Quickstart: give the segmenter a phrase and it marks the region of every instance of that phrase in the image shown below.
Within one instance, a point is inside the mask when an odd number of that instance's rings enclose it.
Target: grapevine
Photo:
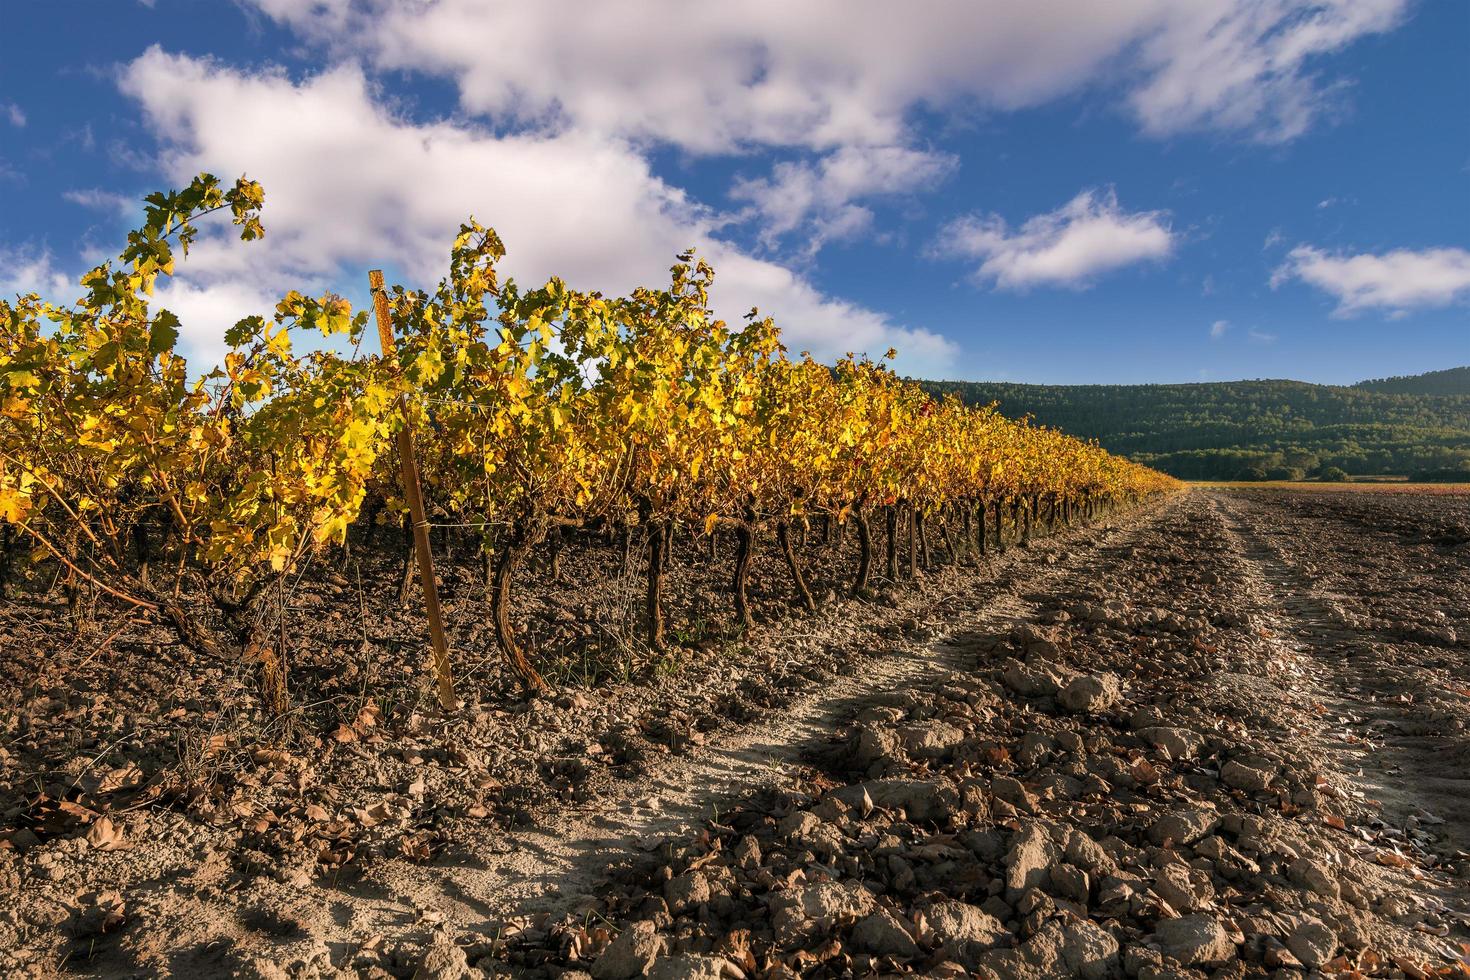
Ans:
[[[118,257],[83,276],[84,297],[67,307],[28,294],[0,304],[0,522],[31,544],[34,560],[55,562],[72,588],[88,587],[172,627],[200,655],[254,659],[275,707],[284,704],[284,643],[273,638],[283,589],[313,555],[344,542],[373,495],[386,515],[403,512],[391,439],[407,423],[421,440],[422,480],[437,511],[473,530],[488,568],[487,591],[495,640],[512,672],[532,691],[547,687],[513,631],[514,584],[532,550],[568,529],[598,529],[646,538],[646,642],[656,650],[668,645],[663,589],[670,535],[733,535],[737,546],[729,590],[737,626],[755,627],[746,588],[754,550],[773,535],[789,575],[795,606],[817,609],[797,546],[819,524],[830,541],[852,526],[859,543],[849,591],[864,597],[876,578],[872,520],[880,516],[887,530],[883,578],[899,579],[897,539],[907,533],[910,575],[932,564],[935,527],[951,563],[978,562],[1009,518],[1019,542],[1048,527],[1175,490],[1172,479],[1057,431],[929,394],[879,361],[851,353],[832,365],[786,351],[776,322],[754,310],[736,326],[719,319],[708,304],[715,271],[692,252],[679,256],[666,285],[611,298],[556,279],[528,287],[498,275],[505,248],[493,230],[472,221],[460,227],[445,278],[432,291],[395,287],[388,298],[397,360],[292,347],[303,332],[359,340],[367,318],[338,296],[286,295],[271,318],[247,317],[227,333],[224,363],[199,374],[177,350],[183,326],[172,312],[149,305],[154,282],[174,271],[174,248],[186,254],[205,214],[227,209],[245,241],[262,238],[263,189],[243,178],[229,189],[203,174],[183,191],[150,196],[147,219]]]

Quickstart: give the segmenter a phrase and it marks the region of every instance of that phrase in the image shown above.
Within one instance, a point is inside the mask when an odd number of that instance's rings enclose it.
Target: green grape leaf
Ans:
[[[172,350],[180,335],[180,322],[177,316],[167,309],[161,309],[150,326],[148,351],[154,357],[162,353]]]

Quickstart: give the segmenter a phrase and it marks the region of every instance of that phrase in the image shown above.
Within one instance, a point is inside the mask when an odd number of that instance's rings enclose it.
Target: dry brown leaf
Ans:
[[[1404,956],[1394,954],[1393,959],[1394,964],[1412,980],[1426,980],[1431,974],[1420,965]]]
[[[1139,758],[1129,765],[1130,775],[1140,784],[1148,785],[1157,782],[1159,778],[1158,769],[1145,759]]]
[[[1376,862],[1384,866],[1405,869],[1415,868],[1415,863],[1410,859],[1397,853],[1388,851],[1379,851],[1375,856]]]
[[[144,778],[142,770],[134,763],[129,762],[124,765],[110,770],[104,774],[99,782],[96,792],[100,794],[115,792],[121,789],[131,788],[140,785]]]
[[[288,769],[296,759],[289,752],[275,749],[262,748],[255,750],[252,754],[252,759],[257,765],[278,770]]]
[[[94,847],[103,851],[112,851],[122,849],[126,846],[122,829],[108,817],[102,816],[94,821],[88,831],[85,839]]]

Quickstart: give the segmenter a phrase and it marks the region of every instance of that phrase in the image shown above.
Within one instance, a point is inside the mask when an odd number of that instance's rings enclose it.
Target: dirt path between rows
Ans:
[[[1427,610],[1376,624],[1367,607],[1371,590],[1392,590],[1409,599],[1424,588],[1423,578],[1393,561],[1397,543],[1376,529],[1348,523],[1322,510],[1304,520],[1235,496],[1215,496],[1210,502],[1249,565],[1245,583],[1268,611],[1284,663],[1293,663],[1324,709],[1319,738],[1342,758],[1343,769],[1357,772],[1363,791],[1385,804],[1385,819],[1407,831],[1430,826],[1445,853],[1470,852],[1470,762],[1465,727],[1424,708],[1454,684],[1454,675],[1426,669],[1406,641],[1454,642],[1457,633],[1416,635],[1418,621],[1444,623],[1444,612],[1432,620]],[[1434,563],[1432,570],[1450,581],[1468,570],[1453,567],[1459,561],[1448,559]],[[1450,694],[1450,715],[1466,694]],[[1335,566],[1330,574],[1320,574],[1316,562]]]
[[[328,942],[360,941],[362,934],[398,930],[414,917],[455,922],[458,928],[580,909],[594,897],[609,863],[718,814],[721,803],[781,781],[788,768],[831,737],[839,724],[874,699],[973,661],[976,650],[965,641],[974,634],[1004,634],[1035,611],[1035,598],[1051,595],[1071,578],[1091,576],[1125,552],[1129,541],[1175,503],[1156,510],[1129,515],[1096,529],[1086,529],[993,559],[989,566],[934,595],[929,621],[943,623],[943,634],[923,642],[904,642],[888,653],[863,659],[851,674],[799,696],[774,718],[729,732],[683,756],[672,756],[637,778],[616,781],[589,806],[556,810],[535,826],[518,829],[504,837],[471,845],[467,854],[425,867],[399,862],[379,868],[369,882],[337,889],[333,933]]]

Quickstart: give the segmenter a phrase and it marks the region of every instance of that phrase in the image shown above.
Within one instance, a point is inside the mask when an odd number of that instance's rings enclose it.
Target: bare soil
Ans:
[[[806,547],[822,612],[792,617],[784,574],[769,546],[753,577],[757,632],[740,637],[717,590],[729,564],[684,541],[668,582],[681,649],[655,657],[625,640],[638,586],[615,545],[569,548],[561,584],[543,570],[521,588],[520,625],[561,687],[554,698],[519,701],[491,657],[479,569],[449,562],[444,576],[466,710],[441,718],[423,680],[421,622],[396,602],[397,561],[384,542],[303,580],[289,597],[294,713],[284,721],[263,715],[247,668],[190,661],[165,633],[99,609],[79,635],[43,581],[0,607],[0,960],[3,976],[575,976],[934,975],[1031,976],[1464,975],[1470,914],[1470,496],[1195,490],[1165,504],[989,557],[980,568],[946,566],[859,599],[839,599],[854,547]]]

